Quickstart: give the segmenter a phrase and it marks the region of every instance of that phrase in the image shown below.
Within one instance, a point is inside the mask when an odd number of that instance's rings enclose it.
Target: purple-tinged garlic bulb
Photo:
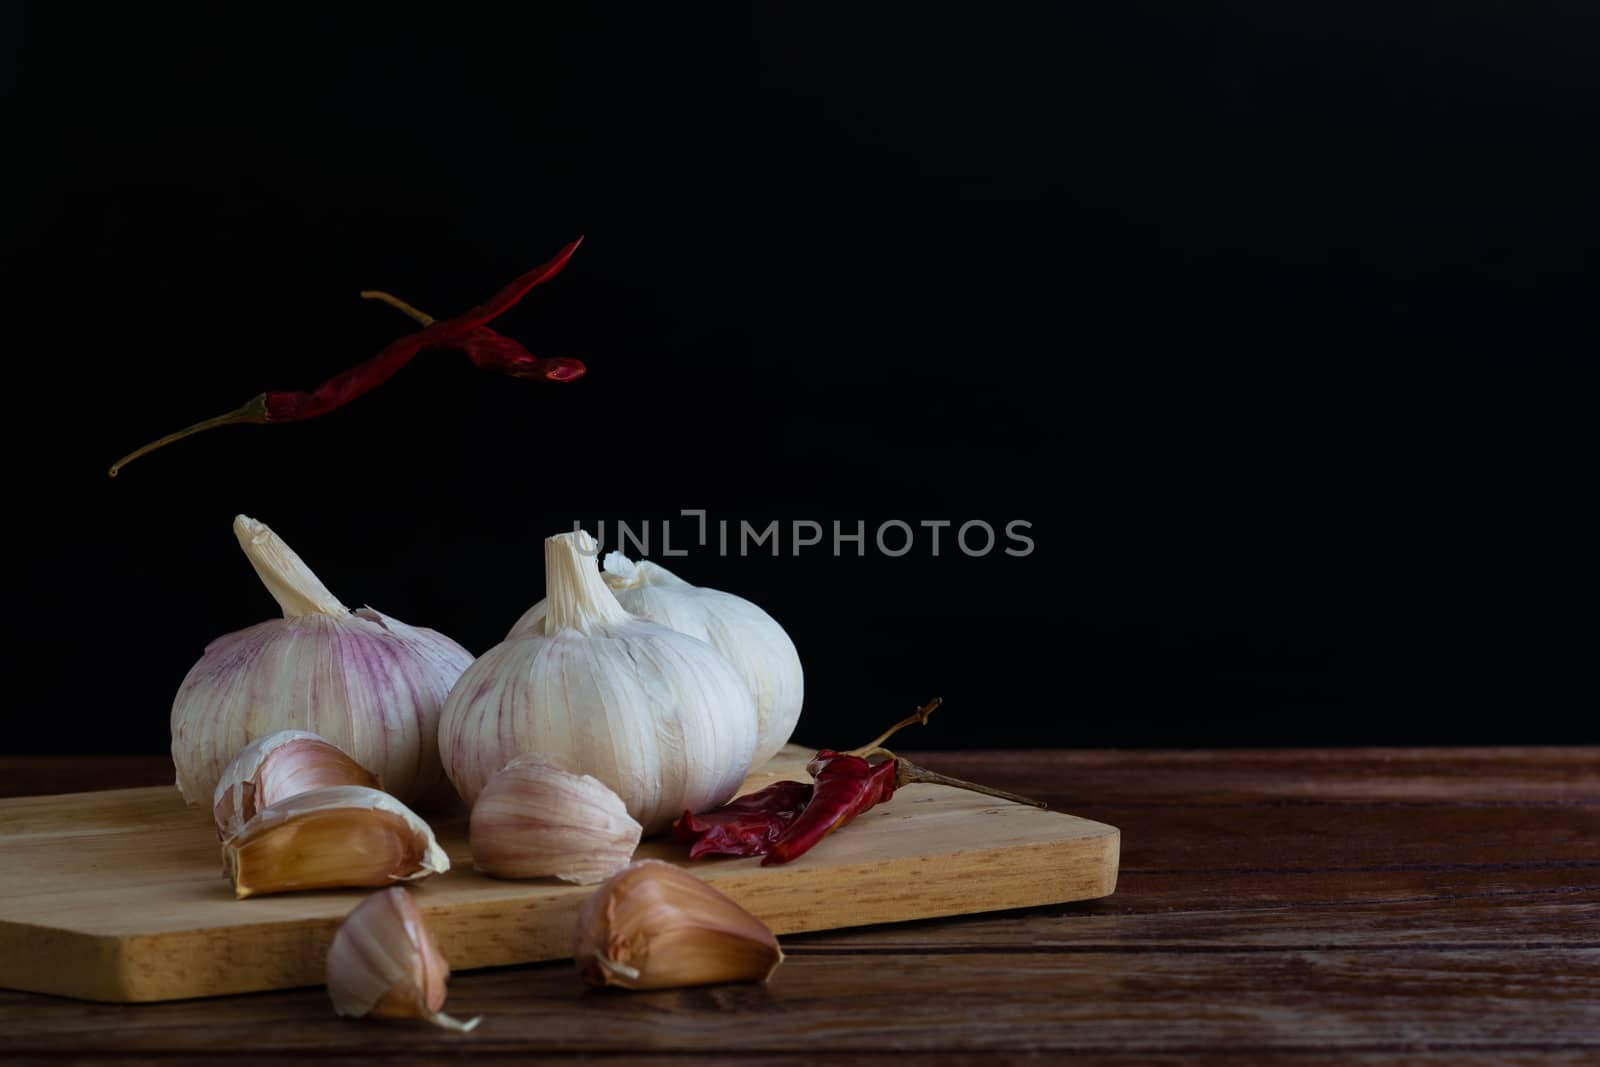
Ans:
[[[349,611],[281,539],[263,524],[241,515],[233,528],[254,569],[283,610],[284,616],[213,640],[182,683],[171,711],[172,752],[179,790],[190,804],[209,804],[228,763],[251,742],[282,730],[295,729],[317,734],[381,779],[386,790],[406,803],[418,803],[443,776],[436,740],[441,707],[452,685],[473,659],[469,652],[436,631],[408,626],[368,607]]]

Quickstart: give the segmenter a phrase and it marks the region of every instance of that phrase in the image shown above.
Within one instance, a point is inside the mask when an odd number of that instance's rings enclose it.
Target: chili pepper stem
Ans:
[[[884,749],[878,750],[899,761],[896,771],[896,788],[911,784],[939,784],[994,797],[1012,802],[1039,808],[1048,808],[1047,803],[991,787],[943,775],[912,763]]]
[[[436,320],[431,316],[410,305],[404,301],[384,291],[361,291],[360,295],[362,299],[376,300],[386,304],[402,312],[425,327],[432,325]]]
[[[893,725],[874,740],[856,749],[848,750],[847,754],[865,758],[875,751],[879,750],[884,743],[904,727],[915,724],[925,725],[931,713],[942,704],[942,698],[936,697],[905,718]]]
[[[121,458],[108,469],[108,476],[114,479],[125,465],[142,456],[193,434],[221,426],[236,424],[264,424],[270,421],[266,394],[260,394],[234,411],[199,422],[149,443]]]

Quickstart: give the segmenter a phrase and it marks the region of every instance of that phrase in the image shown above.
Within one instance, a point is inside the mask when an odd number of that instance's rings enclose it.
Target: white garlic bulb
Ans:
[[[465,801],[474,804],[489,777],[516,757],[528,757],[598,779],[617,794],[647,834],[662,830],[686,810],[702,811],[728,800],[744,779],[754,751],[757,717],[749,688],[724,656],[702,641],[626,613],[600,578],[593,541],[586,532],[562,534],[545,540],[547,611],[543,624],[491,648],[461,675],[444,706],[439,741],[446,772]]]
[[[252,741],[288,728],[314,732],[380,777],[389,793],[415,804],[441,779],[436,732],[441,706],[451,686],[473,658],[466,650],[438,632],[406,625],[369,608],[347,610],[288,546],[263,524],[240,515],[233,528],[247,557],[285,615],[214,640],[181,684],[171,712],[172,750],[179,790],[190,804],[209,803],[228,762]]]
[[[592,776],[575,774],[536,761],[521,759],[513,761],[490,778],[471,809],[470,842],[475,867],[486,874],[508,879],[554,877],[577,884],[598,884],[628,864],[641,838],[642,826],[628,815],[622,799]]]
[[[798,652],[784,629],[761,607],[734,594],[692,585],[662,566],[649,561],[635,563],[620,552],[610,552],[604,557],[604,581],[626,611],[710,643],[739,670],[754,694],[758,718],[758,733],[752,768],[762,766],[784,746],[793,734],[803,704],[803,673]],[[542,627],[546,602],[541,601],[524,614],[510,632],[513,636]]]

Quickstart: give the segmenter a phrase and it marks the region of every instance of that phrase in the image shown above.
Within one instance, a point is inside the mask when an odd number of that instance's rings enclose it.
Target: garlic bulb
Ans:
[[[785,957],[770,929],[738,904],[699,879],[664,861],[649,859],[634,862],[604,884],[580,909],[573,956],[584,981],[593,986],[616,986],[638,990],[672,988],[728,982],[767,980]]]
[[[480,1016],[464,1023],[442,1013],[450,969],[407,890],[395,887],[370,895],[345,918],[335,935],[326,960],[326,985],[336,1013],[342,1017],[419,1018],[449,1030],[471,1031],[481,1020]]]
[[[465,649],[435,631],[408,626],[367,607],[351,612],[335,598],[293,551],[263,524],[240,515],[233,528],[247,557],[285,615],[214,640],[182,683],[171,713],[172,751],[180,791],[191,805],[210,801],[229,761],[252,741],[288,728],[314,732],[380,777],[389,791],[406,802],[416,802],[441,779],[436,732],[441,705],[450,687],[473,658]]]
[[[512,879],[552,876],[578,884],[598,883],[628,864],[641,837],[641,825],[629,816],[621,799],[598,780],[530,760],[515,760],[490,778],[471,809],[470,840],[475,867],[493,876]]]
[[[604,557],[604,580],[626,611],[710,643],[733,664],[753,691],[758,717],[758,733],[752,768],[762,766],[788,742],[800,715],[803,701],[803,673],[798,653],[791,639],[777,621],[754,603],[732,594],[691,584],[651,561],[635,563],[620,552],[610,552]],[[528,611],[511,630],[513,636],[540,629],[545,615],[545,602],[541,601]]]
[[[342,887],[385,886],[398,881],[414,881],[450,870],[449,857],[438,844],[430,827],[391,795],[363,786],[331,786],[294,795],[261,810],[222,844],[223,871],[232,881],[239,900],[259,894]]]
[[[530,757],[574,773],[591,775],[618,794],[646,834],[662,830],[686,810],[701,811],[726,801],[744,780],[754,749],[757,719],[750,690],[725,658],[704,642],[626,613],[601,580],[590,535],[577,531],[545,540],[546,590],[550,608],[542,624],[489,650],[461,675],[445,704],[438,737],[445,769],[464,800],[473,805],[491,775],[517,757]]]
[[[225,837],[238,833],[259,810],[287,798],[324,786],[351,785],[381,788],[379,779],[320,736],[304,731],[286,730],[261,738],[248,745],[229,763],[213,794],[213,810],[219,831]]]

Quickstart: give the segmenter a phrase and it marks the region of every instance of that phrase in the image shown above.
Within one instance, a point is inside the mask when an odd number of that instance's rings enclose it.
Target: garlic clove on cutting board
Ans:
[[[479,870],[496,877],[516,879],[551,876],[579,884],[593,884],[602,881],[628,864],[641,838],[642,826],[628,814],[621,797],[596,779],[532,760],[514,760],[490,778],[471,810],[470,835],[474,864]]]
[[[284,730],[256,740],[239,752],[225,770],[213,795],[213,810],[219,832],[224,837],[235,835],[262,809],[293,796],[326,786],[355,785],[381,789],[379,778],[319,735],[301,730]]]
[[[428,825],[397,800],[377,790],[360,786],[331,786],[295,795],[261,810],[222,844],[224,872],[233,882],[237,898],[269,893],[341,887],[387,886],[399,881],[413,881],[450,870],[450,862]]]

